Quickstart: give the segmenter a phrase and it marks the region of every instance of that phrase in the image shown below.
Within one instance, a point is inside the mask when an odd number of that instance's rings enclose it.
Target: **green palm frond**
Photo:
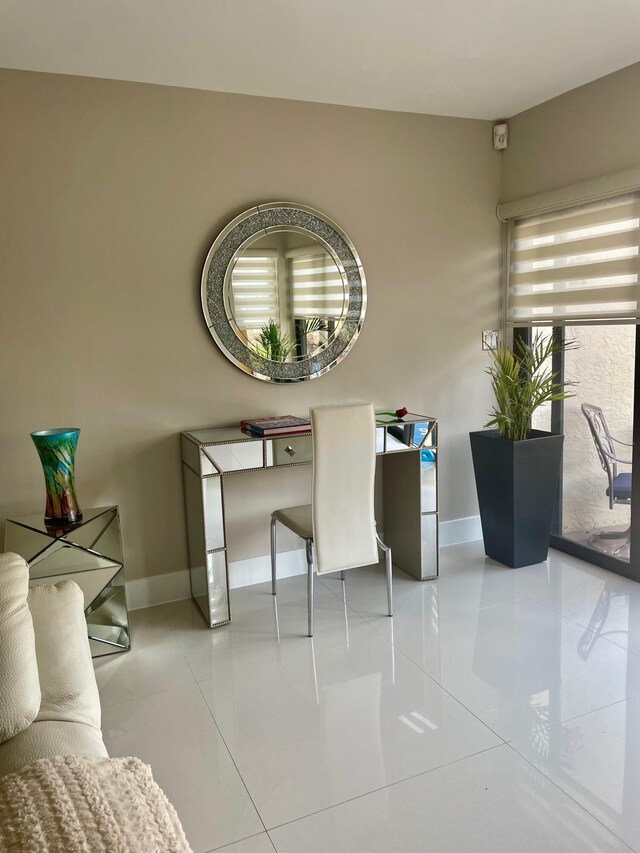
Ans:
[[[328,324],[326,319],[320,317],[306,318],[304,329],[304,334],[306,335],[322,331],[328,331]]]
[[[284,362],[292,351],[293,347],[286,334],[282,334],[279,326],[273,319],[269,319],[261,328],[256,342],[254,348],[258,354],[265,358],[273,361]]]
[[[514,352],[503,345],[491,351],[492,363],[487,370],[495,397],[495,406],[491,412],[492,417],[484,427],[497,427],[502,437],[514,441],[527,439],[530,431],[533,413],[543,404],[574,396],[571,389],[576,383],[559,380],[559,374],[551,369],[553,354],[577,348],[576,342],[537,333],[530,344],[518,339]]]

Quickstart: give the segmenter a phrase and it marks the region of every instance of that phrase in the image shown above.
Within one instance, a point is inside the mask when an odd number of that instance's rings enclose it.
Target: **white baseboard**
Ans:
[[[126,582],[128,604],[130,611],[190,597],[189,573],[187,569]],[[264,555],[243,560],[230,562],[229,567],[230,588],[234,589],[267,581],[271,579],[270,555]],[[439,527],[441,547],[482,539],[482,533],[479,515],[441,522]],[[306,570],[305,548],[282,552],[278,556],[278,578],[304,574]]]
[[[126,589],[128,609],[135,610],[183,599],[190,598],[190,588],[189,571],[185,569],[126,582]],[[229,580],[231,589],[239,588],[271,580],[270,555],[265,555],[238,561],[232,561],[229,565]],[[278,553],[278,577],[283,578],[306,573],[306,559],[305,548]]]
[[[242,560],[229,562],[229,581],[231,590],[271,580],[271,566],[270,555],[265,555]],[[277,566],[277,578],[282,578],[305,574],[307,569],[305,548],[278,553]]]
[[[476,515],[447,521],[440,522],[439,528],[440,536],[440,546],[444,547],[482,539],[482,530],[480,516]]]
[[[189,571],[186,569],[178,571],[132,580],[126,582],[126,590],[128,609],[133,610],[183,599],[190,598],[190,590]]]

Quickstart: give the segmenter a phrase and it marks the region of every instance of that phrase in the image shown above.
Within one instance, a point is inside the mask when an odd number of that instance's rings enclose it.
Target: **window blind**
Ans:
[[[234,306],[234,317],[239,328],[243,330],[260,328],[271,319],[278,320],[277,258],[277,250],[249,250],[237,258],[232,273],[231,281]]]
[[[539,216],[515,220],[510,226],[510,241],[507,295],[507,322],[509,326],[560,325],[584,322],[640,322],[640,195],[627,195],[617,198]]]
[[[317,317],[336,320],[342,315],[344,300],[344,287],[342,277],[333,259],[328,253],[323,251],[312,254],[293,254],[291,258],[292,312],[295,319],[305,319]]]

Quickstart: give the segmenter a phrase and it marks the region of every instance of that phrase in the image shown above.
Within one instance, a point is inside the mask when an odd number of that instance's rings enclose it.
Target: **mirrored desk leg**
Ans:
[[[438,546],[438,511],[422,513],[422,484],[421,451],[417,449],[388,454],[383,457],[383,482],[384,538],[392,549],[394,564],[419,580],[425,580],[437,577],[439,573]]]
[[[183,475],[191,592],[210,627],[228,623],[231,619],[228,592],[226,541],[224,530],[224,503],[221,483],[219,479],[202,478],[183,462]]]

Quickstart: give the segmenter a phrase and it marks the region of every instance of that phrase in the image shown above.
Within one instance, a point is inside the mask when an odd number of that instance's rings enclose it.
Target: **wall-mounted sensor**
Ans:
[[[493,129],[494,147],[495,150],[505,150],[508,146],[508,123],[499,123],[494,125]]]

